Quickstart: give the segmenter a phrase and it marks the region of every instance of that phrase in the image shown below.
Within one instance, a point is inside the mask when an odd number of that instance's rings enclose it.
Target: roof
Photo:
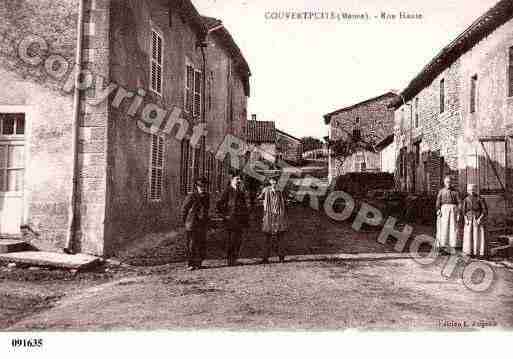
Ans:
[[[396,98],[399,96],[398,95],[390,91],[389,92],[373,98],[365,100],[356,104],[343,108],[337,110],[332,112],[325,115],[324,116],[325,124],[329,124],[331,120],[331,117],[339,114],[344,112],[352,110],[356,108],[370,103],[379,101],[388,97],[392,98]]]
[[[252,143],[275,143],[276,139],[276,132],[275,123],[272,121],[258,121],[252,120],[247,122],[246,131],[246,136],[247,142]]]
[[[234,59],[239,73],[243,79],[244,89],[246,96],[250,96],[250,92],[249,77],[251,76],[251,72],[248,64],[239,47],[226,27],[224,26],[217,31],[215,31],[213,36],[216,36],[225,47],[229,53]],[[202,20],[205,25],[208,29],[212,29],[220,25],[222,25],[222,21],[218,19],[212,17],[202,16]]]
[[[379,143],[376,144],[375,148],[379,151],[380,151],[388,146],[394,142],[394,134],[390,134],[379,142]]]
[[[301,142],[301,139],[300,139],[285,132],[278,129],[276,129],[276,131],[277,133],[290,138],[297,141]]]
[[[441,50],[422,70],[409,84],[401,93],[405,103],[412,99],[426,87],[430,85],[435,78],[454,63],[457,59],[470,50],[478,43],[502,25],[513,18],[513,0],[501,0],[484,14],[480,17],[452,42]],[[396,99],[391,105],[397,109],[403,103],[401,99]]]

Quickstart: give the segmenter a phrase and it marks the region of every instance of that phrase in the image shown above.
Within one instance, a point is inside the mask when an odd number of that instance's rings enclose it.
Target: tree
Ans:
[[[309,136],[301,138],[301,139],[303,150],[303,152],[320,149],[323,147],[323,143],[320,139]]]
[[[347,133],[346,136],[337,140],[331,140],[327,143],[331,151],[331,156],[337,160],[338,160],[340,164],[343,164],[345,160],[353,154],[359,151],[363,151],[376,152],[375,145],[372,140],[368,141],[364,140],[362,137],[360,130],[356,130],[351,133]]]

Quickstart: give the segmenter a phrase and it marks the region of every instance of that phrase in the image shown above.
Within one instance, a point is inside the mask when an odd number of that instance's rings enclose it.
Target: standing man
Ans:
[[[262,230],[265,235],[265,245],[262,263],[265,264],[269,263],[269,258],[271,254],[272,241],[274,235],[276,238],[277,249],[280,262],[284,262],[285,258],[285,252],[283,240],[284,233],[287,229],[286,212],[286,197],[283,191],[278,189],[276,179],[270,177],[269,182],[269,186],[265,187],[258,199],[263,199],[264,211]]]
[[[458,192],[451,187],[451,179],[448,175],[444,180],[444,187],[439,191],[436,202],[437,214],[437,229],[436,242],[438,250],[448,253],[452,253],[456,248],[461,247],[458,236],[459,236],[459,232],[458,228],[460,217],[460,197]]]
[[[185,225],[187,246],[188,265],[187,270],[193,270],[201,269],[201,265],[206,255],[206,241],[209,222],[210,195],[207,191],[208,186],[206,179],[202,178],[195,181],[192,193],[188,194],[182,206],[182,219]]]
[[[247,203],[246,195],[242,185],[242,181],[240,175],[235,175],[232,179],[230,184],[223,192],[217,204],[217,211],[224,217],[227,231],[227,256],[228,266],[233,266],[237,265],[237,261],[241,247],[243,231],[249,224],[249,213]]]

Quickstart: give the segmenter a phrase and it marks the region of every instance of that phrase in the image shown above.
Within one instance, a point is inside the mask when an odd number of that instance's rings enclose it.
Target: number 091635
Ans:
[[[17,348],[38,348],[43,346],[43,340],[41,339],[12,339],[11,342],[12,347]]]

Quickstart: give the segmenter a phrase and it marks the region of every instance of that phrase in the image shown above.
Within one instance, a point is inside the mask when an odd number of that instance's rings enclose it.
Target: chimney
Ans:
[[[252,114],[251,117],[252,121],[256,121],[257,119],[257,114]]]

